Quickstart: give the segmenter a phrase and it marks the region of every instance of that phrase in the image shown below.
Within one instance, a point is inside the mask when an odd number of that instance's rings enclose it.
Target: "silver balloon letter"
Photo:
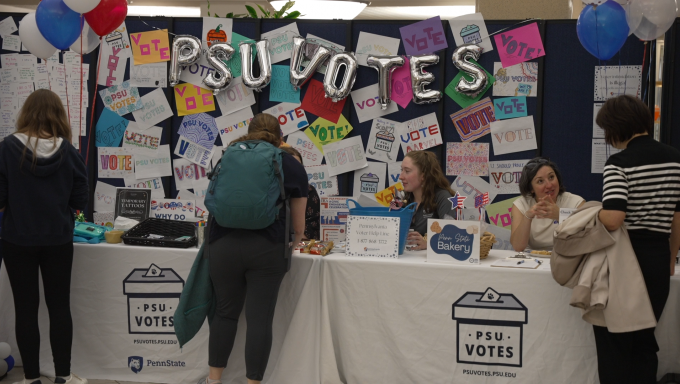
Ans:
[[[453,52],[452,59],[455,66],[473,79],[471,82],[463,76],[455,88],[456,91],[469,97],[474,98],[484,91],[488,81],[487,73],[477,64],[470,62],[470,59],[478,60],[484,49],[476,45],[462,45]]]
[[[296,91],[305,84],[311,77],[311,76],[322,63],[329,58],[331,53],[329,49],[320,45],[308,64],[302,71],[298,70],[303,60],[303,50],[305,45],[307,44],[304,38],[297,36],[293,38],[293,49],[291,58],[290,73],[290,81]]]
[[[207,52],[207,61],[215,69],[215,73],[211,72],[203,79],[203,83],[209,88],[212,89],[215,96],[223,89],[229,86],[233,76],[229,68],[225,62],[231,58],[235,51],[235,50],[229,43],[219,43],[213,42]]]
[[[188,35],[178,35],[173,39],[170,66],[170,86],[175,87],[180,82],[181,67],[193,64],[199,59],[201,52],[201,41],[196,37]]]
[[[249,88],[259,92],[270,83],[272,72],[270,53],[268,49],[268,40],[262,40],[255,43],[260,70],[260,75],[257,79],[253,77],[252,68],[252,55],[251,46],[254,43],[242,42],[239,45],[242,68],[242,80],[244,85]]]
[[[412,56],[410,59],[410,68],[414,103],[421,104],[433,103],[439,101],[442,96],[442,92],[433,90],[428,90],[424,89],[425,86],[433,82],[435,77],[432,73],[426,72],[423,71],[423,67],[437,64],[439,60],[439,55],[430,54],[428,55]]]
[[[379,74],[379,101],[382,110],[386,110],[391,102],[391,77],[394,70],[404,65],[405,59],[399,56],[380,56],[368,55],[367,60],[367,65],[376,69]]]
[[[331,98],[334,103],[345,98],[349,95],[356,79],[357,71],[357,61],[353,53],[349,52],[343,52],[332,57],[329,61],[323,83],[326,98]],[[339,88],[335,85],[339,70],[342,65],[346,67],[342,82]]]

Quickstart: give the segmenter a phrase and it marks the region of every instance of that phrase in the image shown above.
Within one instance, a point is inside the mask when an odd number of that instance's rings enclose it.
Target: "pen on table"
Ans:
[[[541,265],[543,261],[538,259],[535,259],[536,262],[540,265]]]
[[[517,264],[518,265],[522,264],[523,262],[524,264],[524,260],[520,260],[522,261],[518,261]]]

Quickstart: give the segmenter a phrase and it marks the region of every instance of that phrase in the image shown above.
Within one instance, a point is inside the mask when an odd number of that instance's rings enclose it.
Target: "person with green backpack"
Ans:
[[[219,163],[211,173],[211,180],[205,202],[210,214],[209,234],[204,252],[208,252],[210,272],[215,298],[215,312],[210,323],[209,350],[209,377],[199,383],[218,384],[234,344],[239,316],[245,303],[247,328],[245,354],[248,384],[261,383],[267,365],[272,343],[272,323],[280,284],[290,265],[292,247],[300,241],[304,233],[306,204],[308,193],[307,173],[302,165],[292,156],[279,149],[282,139],[278,120],[270,114],[257,114],[250,123],[247,135],[233,141],[226,149]]]

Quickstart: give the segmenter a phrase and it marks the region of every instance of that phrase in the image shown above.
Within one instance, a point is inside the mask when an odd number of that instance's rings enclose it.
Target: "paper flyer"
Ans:
[[[504,120],[499,120],[491,123],[491,132],[494,154],[499,155],[537,149],[537,144],[533,116],[524,117]]]
[[[170,176],[172,175],[170,149],[170,145],[160,145],[156,153],[152,155],[142,154],[135,154],[134,160],[135,168],[134,176],[138,179],[144,179],[148,178]]]
[[[326,165],[314,165],[310,166],[304,165],[307,172],[309,185],[310,185],[316,189],[319,196],[331,196],[338,195],[338,187],[337,176],[330,176]]]
[[[342,114],[336,123],[332,122],[320,117],[311,124],[304,132],[307,136],[317,147],[324,154],[323,146],[340,141],[346,137],[351,132],[353,128],[352,126]]]
[[[328,144],[323,146],[323,152],[325,156],[330,175],[332,176],[367,167],[368,165],[364,151],[363,144],[360,136],[356,136]]]
[[[283,137],[303,129],[309,125],[309,123],[305,112],[302,108],[300,103],[281,103],[262,111],[262,113],[268,113],[278,118]]]
[[[140,127],[151,127],[173,116],[172,110],[163,90],[159,87],[141,98],[144,107],[133,112],[133,116]]]
[[[322,241],[333,241],[336,243],[345,240],[346,234],[345,226],[346,226],[349,210],[347,204],[348,197],[320,197],[321,201],[320,218],[320,229]]]
[[[386,162],[394,162],[398,157],[400,146],[397,141],[397,136],[401,130],[401,123],[383,118],[375,118],[372,122],[372,126],[367,143],[366,150],[367,157],[376,160]]]
[[[446,175],[473,176],[488,176],[489,147],[489,143],[465,143],[447,142],[446,159]]]
[[[355,111],[360,123],[379,117],[387,115],[398,111],[397,103],[391,102],[385,111],[382,109],[380,103],[378,102],[379,96],[379,86],[377,83],[360,89],[355,90],[351,92],[351,98],[354,105]]]
[[[399,132],[403,153],[406,154],[414,150],[424,150],[439,145],[443,143],[439,124],[437,118],[436,113],[432,113],[413,119],[406,121],[401,124],[401,132]]]
[[[364,195],[371,199],[376,200],[375,194],[384,189],[386,185],[386,174],[387,164],[382,162],[368,162],[368,166],[362,169],[356,170],[354,174],[353,196],[358,197]]]
[[[228,146],[232,141],[247,134],[249,125],[254,116],[250,107],[245,108],[230,114],[219,117],[214,120],[221,138],[224,146]]]
[[[519,183],[522,171],[529,159],[524,160],[491,161],[488,163],[489,171],[489,181],[492,190],[495,190],[497,194],[519,194]]]
[[[496,120],[496,115],[494,109],[494,105],[488,97],[478,102],[450,115],[450,117],[460,137],[463,142],[470,142],[488,134],[490,131],[490,124]]]
[[[493,70],[496,81],[494,82],[492,96],[518,96],[537,97],[538,75],[539,67],[537,62],[526,62],[503,68],[502,62],[494,62]]]

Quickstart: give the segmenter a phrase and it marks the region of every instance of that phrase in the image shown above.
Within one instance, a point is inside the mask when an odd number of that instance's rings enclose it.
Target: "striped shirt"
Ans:
[[[670,234],[673,217],[675,212],[680,210],[680,152],[674,148],[656,141],[651,137],[647,135],[637,137],[630,141],[626,149],[621,152],[611,156],[604,166],[603,209],[622,211],[626,212],[625,223],[628,230],[646,230],[658,233]]]

